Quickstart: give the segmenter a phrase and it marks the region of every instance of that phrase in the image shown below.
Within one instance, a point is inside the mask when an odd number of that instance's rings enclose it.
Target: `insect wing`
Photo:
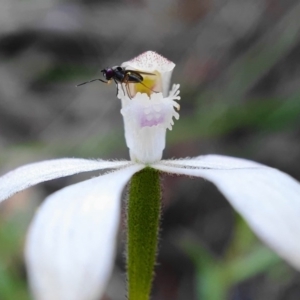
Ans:
[[[128,72],[136,74],[149,75],[156,76],[156,74],[152,73],[146,72],[135,70],[127,70],[126,68],[125,72],[127,73]]]

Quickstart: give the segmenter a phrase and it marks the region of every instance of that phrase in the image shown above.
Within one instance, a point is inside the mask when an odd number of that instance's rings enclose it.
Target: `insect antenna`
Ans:
[[[89,80],[91,81],[84,82],[80,84],[76,85],[76,87],[84,85],[88,83],[90,83],[96,81],[100,81],[104,83],[109,83],[109,81],[105,81],[101,79],[92,79],[94,80]]]

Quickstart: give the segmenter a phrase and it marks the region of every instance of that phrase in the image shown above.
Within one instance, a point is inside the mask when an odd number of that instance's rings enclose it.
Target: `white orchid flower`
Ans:
[[[231,204],[243,217],[256,234],[271,248],[298,270],[300,269],[300,184],[288,175],[278,170],[248,160],[217,155],[210,155],[174,160],[161,160],[165,144],[166,129],[172,129],[173,117],[178,118],[179,85],[174,85],[169,93],[168,89],[174,64],[156,53],[149,51],[122,65],[125,69],[138,70],[156,75],[145,75],[142,84],[133,83],[120,85],[118,95],[122,103],[121,113],[124,119],[126,143],[130,151],[131,161],[111,161],[68,158],[44,161],[23,166],[5,175],[0,178],[0,201],[5,200],[17,192],[41,182],[82,172],[111,169],[115,171],[67,187],[48,197],[38,211],[30,227],[27,239],[25,254],[30,283],[34,298],[38,300],[97,300],[103,294],[114,263],[115,249],[120,213],[122,191],[131,178],[138,175],[144,168],[168,173],[199,177],[209,180],[222,192]],[[126,94],[129,89],[132,98]],[[148,182],[148,187],[152,187],[152,182]]]

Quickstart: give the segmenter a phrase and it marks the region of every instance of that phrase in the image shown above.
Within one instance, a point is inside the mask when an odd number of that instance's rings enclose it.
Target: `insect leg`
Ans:
[[[127,94],[130,99],[132,99],[132,98],[129,87],[129,74],[126,74],[123,79],[122,83],[124,83],[126,88]],[[123,86],[122,84],[123,92],[124,90]],[[125,92],[124,93],[125,95]]]
[[[130,74],[126,74],[123,81],[124,81],[125,86],[126,88],[127,94],[130,99],[132,99],[132,98],[129,85],[130,79]]]
[[[118,96],[118,90],[119,92],[118,84],[115,78],[113,78],[114,81],[116,85],[116,96]]]
[[[127,93],[130,99],[132,99],[131,92],[130,91],[129,84],[128,81],[125,85],[126,87]]]

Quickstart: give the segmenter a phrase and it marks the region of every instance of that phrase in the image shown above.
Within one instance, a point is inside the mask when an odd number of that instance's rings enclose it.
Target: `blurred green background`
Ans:
[[[281,169],[300,181],[300,2],[295,0],[173,0],[166,1],[151,0],[68,0],[1,0],[0,19],[0,174],[26,163],[55,157],[128,158],[128,151],[124,142],[120,104],[115,95],[115,87],[96,82],[76,89],[76,84],[98,77],[102,68],[117,65],[147,50],[154,50],[176,63],[172,82],[181,84],[181,116],[169,134],[164,158],[194,156],[210,153],[229,155],[250,159]],[[250,300],[255,299],[293,300],[300,299],[300,274],[282,261],[258,240],[213,185],[200,179],[164,176],[164,207],[159,254],[152,300]],[[48,182],[21,193],[0,205],[0,300],[30,299],[22,253],[27,228],[36,209],[48,193],[89,176],[85,174]],[[125,280],[124,273],[124,234],[121,234],[115,269],[104,299],[119,300],[124,299]]]

